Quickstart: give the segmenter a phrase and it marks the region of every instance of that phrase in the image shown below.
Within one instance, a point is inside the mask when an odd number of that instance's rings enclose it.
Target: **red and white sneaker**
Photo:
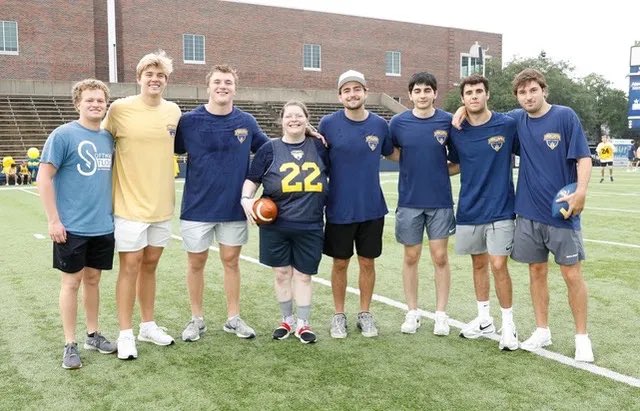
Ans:
[[[311,329],[311,328],[307,322],[302,320],[298,320],[298,324],[297,328],[295,332],[295,336],[304,344],[315,343],[317,338],[315,333]]]
[[[282,321],[278,327],[274,330],[272,335],[273,339],[282,340],[288,338],[291,333],[293,333],[293,328],[295,320],[289,317]]]

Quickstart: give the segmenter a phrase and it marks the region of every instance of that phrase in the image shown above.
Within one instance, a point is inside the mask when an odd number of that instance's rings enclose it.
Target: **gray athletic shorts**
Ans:
[[[214,235],[219,244],[230,246],[240,246],[246,244],[248,240],[248,229],[246,220],[214,223],[206,222],[200,222],[184,220],[180,220],[180,228],[183,239],[183,248],[187,251],[193,253],[198,253],[206,251],[212,244],[214,240]]]
[[[452,208],[426,209],[421,209],[402,207],[398,207],[395,214],[396,224],[395,234],[397,242],[406,245],[414,245],[421,244],[423,240],[423,233],[425,230],[430,240],[445,239],[452,235],[456,232],[456,226],[454,213]]]
[[[455,250],[457,254],[464,255],[477,255],[487,253],[494,256],[506,256],[510,255],[513,247],[513,242],[515,226],[514,220],[508,219],[486,224],[474,225],[457,225],[456,230],[456,235]]]
[[[516,222],[513,251],[511,256],[514,260],[525,263],[543,263],[548,261],[548,253],[550,252],[554,255],[556,263],[560,265],[573,265],[586,258],[582,238],[581,231],[563,228],[559,228],[537,222],[518,216]]]

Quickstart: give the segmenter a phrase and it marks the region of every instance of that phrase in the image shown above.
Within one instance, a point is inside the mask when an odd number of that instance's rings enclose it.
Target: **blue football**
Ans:
[[[576,183],[572,183],[565,186],[558,191],[553,200],[551,206],[552,216],[556,218],[564,219],[564,215],[568,210],[569,207],[567,201],[559,202],[555,202],[560,198],[575,192],[577,187]]]

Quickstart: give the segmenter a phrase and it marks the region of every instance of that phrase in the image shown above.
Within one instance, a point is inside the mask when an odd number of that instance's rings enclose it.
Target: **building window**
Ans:
[[[385,59],[386,75],[389,76],[401,76],[401,52],[397,51],[387,51],[385,55]]]
[[[205,38],[203,35],[185,34],[183,36],[183,53],[184,63],[193,64],[205,64],[205,56],[204,52],[205,46]]]
[[[18,30],[16,21],[0,21],[0,54],[18,55]]]
[[[480,73],[478,74],[484,75],[484,66],[490,57],[485,55],[484,58],[482,56],[478,57],[473,57],[468,54],[461,54],[460,77],[463,78],[475,73]]]
[[[303,44],[303,70],[321,71],[321,46],[317,44]]]

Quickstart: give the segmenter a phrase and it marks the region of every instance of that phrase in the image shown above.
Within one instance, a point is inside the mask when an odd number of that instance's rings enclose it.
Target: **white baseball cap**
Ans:
[[[340,91],[342,86],[346,83],[353,81],[357,82],[366,87],[366,82],[365,78],[363,74],[357,71],[353,70],[348,70],[340,75],[338,81],[338,91]]]

